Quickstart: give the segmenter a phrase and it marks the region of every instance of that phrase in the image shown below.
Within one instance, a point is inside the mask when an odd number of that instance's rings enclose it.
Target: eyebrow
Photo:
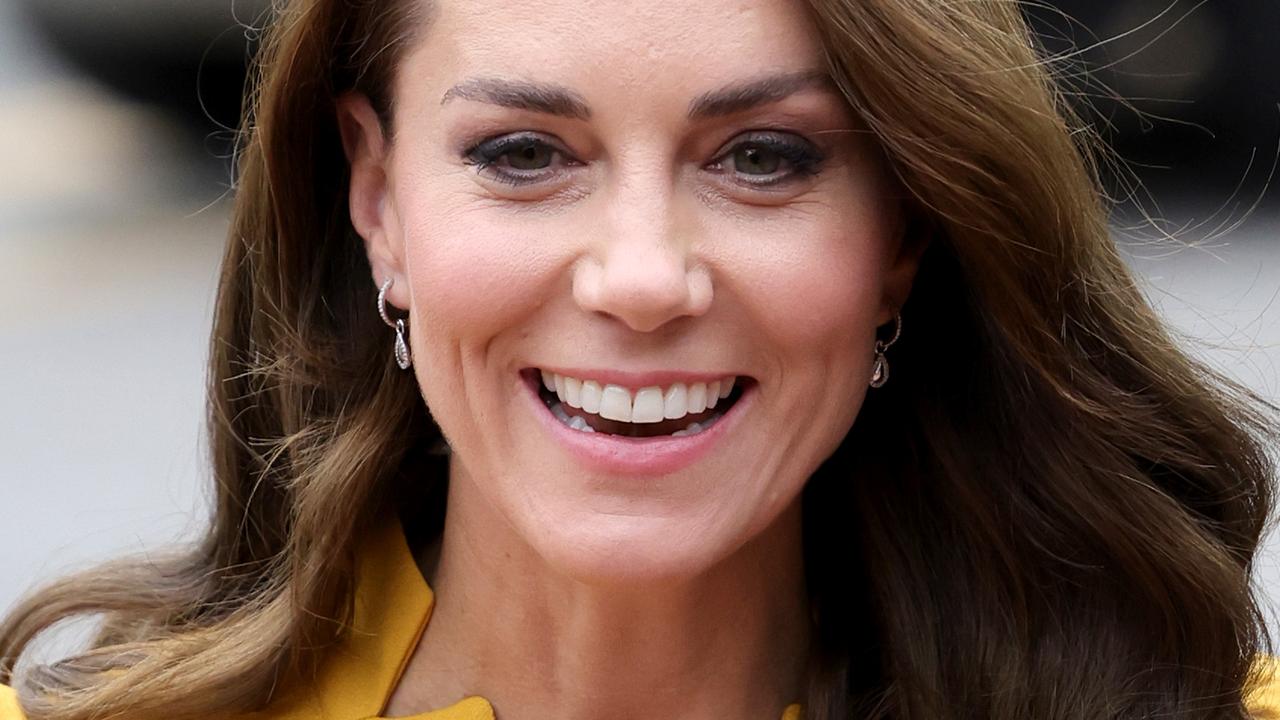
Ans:
[[[700,95],[691,102],[687,113],[690,120],[698,120],[738,113],[760,105],[776,102],[803,90],[820,88],[834,91],[834,85],[826,72],[815,70],[804,70],[767,76],[734,84]]]
[[[480,77],[466,80],[450,88],[442,97],[441,106],[459,98],[576,119],[585,120],[591,118],[591,111],[583,96],[570,89],[557,84],[518,80]],[[771,75],[731,84],[698,96],[690,103],[687,113],[688,120],[699,120],[738,113],[760,105],[776,102],[803,90],[816,88],[835,90],[828,73],[818,70],[803,70]]]
[[[442,97],[441,106],[456,98],[479,101],[502,106],[583,120],[588,119],[591,114],[586,102],[579,94],[565,87],[553,84],[495,78],[471,78],[451,87]]]

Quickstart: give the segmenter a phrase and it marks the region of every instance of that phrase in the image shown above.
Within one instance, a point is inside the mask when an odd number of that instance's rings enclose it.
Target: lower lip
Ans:
[[[557,419],[543,401],[535,384],[524,382],[533,412],[556,441],[589,470],[617,475],[652,476],[675,473],[695,463],[731,432],[754,400],[755,390],[754,383],[745,388],[735,404],[708,428],[694,435],[684,436],[630,437],[597,432],[589,433],[570,428]]]

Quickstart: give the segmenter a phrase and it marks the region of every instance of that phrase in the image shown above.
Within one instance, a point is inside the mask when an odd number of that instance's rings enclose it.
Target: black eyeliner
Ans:
[[[753,146],[763,148],[775,153],[788,163],[791,167],[790,171],[783,175],[759,180],[752,180],[750,175],[738,173],[731,167],[721,168],[723,172],[740,177],[740,184],[760,189],[766,189],[782,185],[802,177],[811,177],[820,173],[827,158],[826,154],[812,142],[792,132],[773,130],[757,130],[744,133],[736,137],[736,141],[720,154],[719,158],[728,158],[727,162],[731,164],[734,153],[743,146]],[[721,165],[727,164],[722,160]]]
[[[484,173],[489,170],[486,177],[516,187],[524,186],[542,181],[550,172],[545,170],[527,171],[512,171],[493,167],[497,160],[513,150],[525,147],[532,144],[546,146],[553,152],[567,158],[567,154],[554,144],[543,139],[539,134],[530,132],[520,132],[487,138],[473,145],[463,152],[463,163],[475,168],[477,173]]]

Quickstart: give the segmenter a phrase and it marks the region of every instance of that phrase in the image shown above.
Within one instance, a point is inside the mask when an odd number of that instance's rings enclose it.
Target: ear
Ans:
[[[375,286],[379,287],[388,279],[395,281],[387,296],[388,303],[401,309],[409,308],[409,288],[403,262],[403,245],[395,210],[390,193],[390,147],[379,118],[366,95],[352,91],[336,100],[337,121],[350,172],[348,205],[353,228],[363,239]]]
[[[884,298],[877,323],[882,325],[891,321],[908,299],[924,252],[932,240],[934,228],[925,215],[912,208],[909,203],[903,203],[896,213],[894,229],[895,242],[890,246],[894,249],[885,277]]]

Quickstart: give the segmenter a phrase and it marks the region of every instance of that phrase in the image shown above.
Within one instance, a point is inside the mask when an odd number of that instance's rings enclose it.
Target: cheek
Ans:
[[[510,218],[494,210],[457,211],[467,203],[448,197],[406,193],[401,201],[406,261],[415,309],[425,327],[460,340],[491,338],[536,309],[553,289],[557,259],[547,251],[548,243],[528,232],[518,218]],[[431,208],[455,208],[454,212],[433,212]]]
[[[727,259],[734,267],[734,289],[754,319],[753,324],[773,339],[772,345],[787,355],[797,354],[829,363],[834,355],[846,354],[867,344],[883,294],[887,225],[880,212],[870,211],[858,214],[829,212],[770,227],[768,233],[752,232],[749,242],[739,246],[738,258]]]

